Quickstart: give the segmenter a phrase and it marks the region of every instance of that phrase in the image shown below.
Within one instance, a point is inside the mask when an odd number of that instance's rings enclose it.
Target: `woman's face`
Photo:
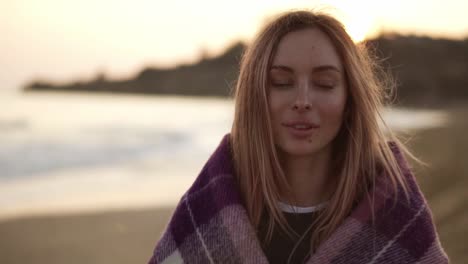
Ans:
[[[269,108],[271,116],[275,143],[277,147],[282,154],[294,156],[313,156],[324,150],[330,149],[331,143],[339,131],[342,123],[347,96],[347,87],[342,63],[330,39],[320,29],[310,28],[289,33],[281,39],[269,71],[268,94]]]

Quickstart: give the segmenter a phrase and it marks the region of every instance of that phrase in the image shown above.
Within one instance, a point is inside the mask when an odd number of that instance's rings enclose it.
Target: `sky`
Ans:
[[[150,0],[0,0],[0,92],[17,90],[33,79],[42,79],[58,82],[67,82],[79,79],[89,80],[102,73],[112,79],[132,77],[147,66],[170,67],[183,63],[197,62],[203,52],[211,57],[221,53],[236,41],[248,42],[269,18],[281,11],[304,8],[317,8],[333,14],[341,20],[356,42],[385,31],[461,39],[468,37],[468,1],[441,0],[409,1],[398,0],[386,1],[352,1],[256,0],[223,1],[219,0],[174,0],[170,1]]]

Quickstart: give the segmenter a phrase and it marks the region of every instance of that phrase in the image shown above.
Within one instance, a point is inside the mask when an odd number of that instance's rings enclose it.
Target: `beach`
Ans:
[[[0,263],[6,264],[11,263],[45,263],[52,264],[66,263],[70,264],[77,263],[85,263],[89,264],[98,263],[147,263],[151,256],[153,248],[165,227],[173,210],[172,208],[128,210],[48,216],[22,218],[0,222]]]
[[[0,113],[0,138],[2,145],[0,154],[0,263],[7,264],[29,262],[49,264],[58,263],[146,263],[163,231],[178,200],[191,184],[219,141],[229,128],[231,121],[232,103],[224,100],[210,99],[120,97],[81,95],[69,96],[42,94],[11,100],[8,111]],[[466,192],[468,188],[468,170],[465,164],[468,154],[467,121],[468,107],[462,105],[440,109],[434,113],[419,109],[389,109],[386,115],[389,125],[397,130],[414,154],[428,165],[426,166],[412,162],[417,179],[431,209],[441,242],[453,263],[467,263],[468,255],[465,241],[467,236],[468,208]],[[79,113],[72,121],[62,109],[71,106]],[[196,117],[190,116],[177,109],[189,109]],[[173,118],[166,118],[169,112]]]

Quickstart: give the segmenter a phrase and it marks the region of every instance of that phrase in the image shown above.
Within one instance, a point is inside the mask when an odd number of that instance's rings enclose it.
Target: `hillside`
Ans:
[[[392,72],[397,81],[398,87],[396,95],[397,103],[404,105],[433,106],[468,101],[468,37],[464,41],[444,39],[434,39],[426,37],[404,36],[393,34],[388,34],[367,41],[366,43],[380,59],[382,64]],[[108,80],[102,75],[89,82],[78,81],[63,85],[59,85],[49,82],[36,80],[27,85],[24,90],[45,90],[137,93],[165,95],[216,96],[228,96],[233,88],[238,72],[238,67],[241,55],[245,47],[241,42],[229,47],[221,56],[210,58],[205,58],[194,64],[188,65],[183,65],[170,69],[146,68],[132,78],[124,80]]]

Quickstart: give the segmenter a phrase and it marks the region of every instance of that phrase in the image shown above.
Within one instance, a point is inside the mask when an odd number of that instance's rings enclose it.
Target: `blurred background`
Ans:
[[[224,134],[230,131],[234,105],[229,95],[237,75],[241,53],[262,25],[278,12],[300,8],[317,8],[339,17],[356,42],[364,42],[381,58],[381,62],[392,72],[398,83],[395,106],[385,109],[385,119],[403,137],[415,154],[429,165],[415,165],[414,170],[432,210],[441,241],[453,263],[468,263],[468,196],[468,170],[465,165],[468,154],[467,130],[468,126],[468,2],[451,0],[441,1],[276,1],[235,1],[63,0],[0,0],[0,231],[0,263],[143,263],[147,261],[179,198],[190,185]]]

